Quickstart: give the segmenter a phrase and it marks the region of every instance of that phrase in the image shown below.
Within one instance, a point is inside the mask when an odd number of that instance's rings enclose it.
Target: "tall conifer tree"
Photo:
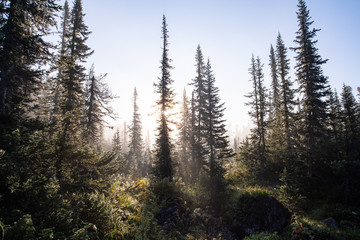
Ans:
[[[279,89],[280,91],[279,85],[280,87],[278,76],[278,72],[276,58],[275,52],[273,47],[271,44],[269,57],[270,59],[270,63],[269,63],[271,71],[271,94],[270,98],[271,98],[270,110],[270,114],[271,116],[269,117],[270,121],[275,121],[274,125],[278,119],[279,106],[280,100],[280,94]]]
[[[192,155],[193,165],[193,170],[192,174],[193,176],[193,180],[197,179],[202,168],[205,164],[205,159],[204,157],[207,153],[204,145],[205,143],[203,132],[203,120],[205,112],[206,105],[206,101],[205,96],[206,96],[205,77],[206,66],[204,61],[203,56],[200,45],[198,44],[195,57],[196,65],[196,75],[191,84],[193,87],[193,103],[192,108],[193,114],[192,114],[194,140],[193,143]]]
[[[246,96],[252,100],[245,104],[249,106],[253,109],[249,113],[253,120],[255,127],[252,131],[252,141],[255,146],[256,151],[257,155],[256,159],[260,174],[263,174],[265,169],[265,164],[267,156],[266,133],[267,135],[267,123],[266,119],[267,111],[267,98],[266,91],[265,87],[263,83],[264,79],[263,72],[263,66],[259,57],[255,59],[252,55],[251,66],[249,70],[251,77],[251,81],[253,85],[253,90],[250,94]]]
[[[68,41],[70,36],[70,12],[69,8],[68,1],[66,0],[64,4],[63,11],[61,26],[61,31],[60,35],[61,39],[59,53],[58,51],[57,57],[54,68],[57,70],[57,76],[51,81],[52,87],[52,107],[50,111],[50,120],[52,125],[56,125],[59,118],[60,110],[60,106],[61,94],[63,91],[61,83],[61,79],[63,76],[66,62],[69,57],[69,50],[67,46]]]
[[[98,146],[101,142],[101,137],[103,133],[103,129],[105,125],[105,115],[114,119],[115,117],[113,110],[109,105],[110,101],[115,98],[114,97],[109,88],[107,84],[103,82],[103,80],[107,74],[96,76],[94,70],[94,65],[92,65],[89,74],[85,90],[85,109],[84,138],[90,145],[94,146]]]
[[[316,47],[317,40],[314,39],[319,29],[311,29],[312,22],[308,10],[304,0],[299,0],[297,15],[299,29],[296,33],[296,38],[294,41],[298,46],[293,48],[296,54],[296,74],[302,96],[301,104],[302,106],[301,110],[303,129],[301,133],[304,147],[303,156],[308,167],[308,175],[311,179],[313,175],[313,167],[318,164],[322,158],[322,149],[327,149],[323,147],[323,139],[325,131],[324,123],[326,118],[326,114],[327,104],[324,98],[329,95],[328,80],[324,75],[321,66],[328,60],[323,60],[318,53],[318,49]]]
[[[359,172],[360,156],[360,120],[359,122],[360,114],[359,105],[358,105],[352,92],[352,87],[344,85],[342,94],[343,114],[345,133],[345,187],[345,195],[344,200],[347,205],[351,199],[353,193],[354,183],[355,178],[359,177],[354,173]],[[359,183],[359,181],[356,182]]]
[[[180,174],[184,180],[188,181],[191,176],[190,171],[191,173],[191,163],[190,159],[191,151],[191,144],[190,140],[192,132],[191,125],[191,114],[190,103],[186,94],[186,90],[184,88],[183,94],[183,98],[181,106],[178,127],[179,134],[178,143],[179,163],[181,170]]]
[[[85,102],[84,89],[84,82],[86,78],[85,67],[82,65],[86,60],[93,52],[86,44],[87,39],[91,32],[88,29],[84,22],[83,18],[85,15],[82,9],[82,0],[76,0],[71,12],[69,37],[66,46],[68,53],[64,64],[65,66],[61,78],[61,82],[63,93],[61,94],[63,99],[62,103],[63,125],[63,141],[69,140],[78,137],[80,130],[83,108]]]
[[[166,19],[164,14],[162,24],[162,34],[163,44],[162,49],[163,51],[161,61],[161,75],[158,79],[158,82],[154,84],[156,93],[159,94],[159,98],[156,102],[159,109],[158,132],[156,142],[156,166],[155,173],[160,179],[167,178],[171,181],[173,176],[172,155],[172,146],[170,138],[170,132],[171,130],[169,126],[170,122],[168,118],[169,116],[169,111],[173,108],[174,104],[174,100],[175,94],[170,85],[174,82],[171,78],[170,71],[173,68],[170,64],[171,61],[168,55],[168,33]]]
[[[204,133],[204,137],[208,154],[207,164],[210,176],[210,188],[211,198],[214,202],[212,203],[218,203],[217,199],[225,190],[224,172],[225,174],[224,163],[225,159],[232,156],[232,151],[229,144],[224,117],[224,103],[221,103],[218,93],[219,89],[215,85],[215,78],[211,67],[210,60],[208,60],[205,70],[204,86],[206,91],[204,98],[206,103],[202,120],[202,126]]]
[[[295,95],[295,91],[292,87],[293,83],[290,79],[289,74],[290,67],[289,64],[289,60],[287,57],[287,50],[279,32],[277,39],[276,50],[277,67],[279,75],[280,83],[280,95],[281,93],[280,102],[280,108],[281,122],[283,133],[284,143],[286,150],[284,153],[287,155],[291,155],[294,144],[292,140],[292,133],[294,122],[294,107],[296,103],[294,99]]]
[[[10,115],[11,120],[11,124],[17,121],[29,107],[28,103],[32,101],[31,96],[38,88],[40,83],[43,72],[38,66],[42,66],[47,60],[50,60],[50,44],[43,39],[49,32],[51,27],[55,25],[54,14],[60,9],[55,0],[43,1],[37,0],[29,2],[25,1],[12,0],[10,1],[2,1],[0,8],[1,10],[0,15],[1,21],[0,30],[1,34],[0,39],[0,124],[5,124]]]
[[[142,168],[143,152],[143,148],[142,127],[141,118],[139,112],[139,108],[137,102],[138,98],[138,94],[136,88],[134,88],[133,99],[133,113],[131,125],[129,127],[129,148],[128,157],[127,155],[128,160],[133,167],[136,172],[140,172],[141,168]]]

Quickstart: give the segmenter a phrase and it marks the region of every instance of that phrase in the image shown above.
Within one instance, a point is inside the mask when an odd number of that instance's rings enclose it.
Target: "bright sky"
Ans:
[[[154,121],[155,116],[148,116],[155,110],[150,106],[154,105],[155,96],[153,84],[160,75],[160,64],[162,39],[161,32],[162,14],[166,15],[169,33],[169,55],[175,68],[171,72],[177,97],[180,101],[185,86],[190,97],[191,87],[187,85],[195,76],[195,55],[197,44],[201,45],[204,56],[210,58],[216,79],[216,84],[220,90],[220,96],[226,107],[225,117],[232,133],[238,128],[240,132],[249,125],[248,109],[243,104],[248,101],[244,96],[251,90],[250,76],[248,72],[252,53],[264,62],[265,82],[270,88],[269,61],[270,44],[274,45],[279,31],[287,47],[294,47],[295,32],[297,31],[297,0],[223,0],[183,0],[179,1],[163,0],[108,0],[104,1],[92,0],[83,0],[85,23],[92,32],[87,43],[95,52],[89,60],[89,65],[94,62],[96,73],[108,73],[106,80],[113,92],[121,97],[113,102],[113,106],[119,117],[114,124],[122,125],[124,121],[130,123],[132,111],[131,102],[134,87],[137,87],[140,111],[142,117],[144,132],[149,128],[151,132],[155,126]],[[324,74],[329,77],[330,84],[340,93],[343,83],[352,86],[355,94],[356,87],[360,86],[359,76],[360,36],[360,0],[306,0],[313,22],[313,27],[322,29],[318,34],[318,47],[320,55],[329,61],[323,66]],[[291,60],[291,69],[295,65],[293,52],[288,49],[288,56]],[[292,71],[291,79],[296,79]]]

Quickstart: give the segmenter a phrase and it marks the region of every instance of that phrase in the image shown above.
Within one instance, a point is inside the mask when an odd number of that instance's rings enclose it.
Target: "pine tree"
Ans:
[[[199,160],[199,148],[197,144],[197,139],[196,134],[199,132],[196,130],[197,118],[196,112],[195,95],[195,91],[192,91],[191,99],[190,104],[190,127],[189,142],[191,147],[190,150],[190,158],[191,164],[190,162],[191,168],[190,174],[191,176],[191,180],[194,184],[198,178],[200,170],[201,165],[198,160]]]
[[[251,77],[251,81],[253,85],[253,91],[249,95],[245,96],[253,100],[245,104],[252,107],[252,111],[248,112],[253,119],[255,127],[252,131],[252,141],[255,146],[256,151],[258,156],[256,157],[260,174],[263,174],[265,170],[265,166],[267,155],[266,137],[267,131],[267,120],[266,122],[267,105],[266,98],[267,98],[265,86],[263,84],[264,78],[262,70],[263,66],[258,56],[256,60],[252,55],[251,66],[249,70]]]
[[[201,119],[204,133],[204,137],[208,154],[208,160],[207,164],[210,177],[210,190],[211,198],[214,204],[218,203],[219,198],[225,190],[226,185],[224,179],[224,172],[225,174],[224,163],[225,159],[233,156],[229,144],[224,117],[224,103],[221,103],[218,93],[219,89],[215,85],[215,79],[211,67],[210,60],[208,60],[205,70],[204,87],[205,85],[206,94],[204,97],[206,105],[204,111],[203,118]]]
[[[118,128],[117,127],[116,131],[113,136],[112,143],[112,151],[118,154],[122,153],[121,152],[121,145],[120,132]]]
[[[136,88],[134,88],[133,99],[133,113],[131,125],[129,127],[129,143],[128,148],[129,146],[129,151],[127,157],[128,160],[133,167],[134,170],[139,173],[141,170],[143,161],[143,148],[142,129],[142,125],[138,107],[137,102],[138,96]]]
[[[51,88],[52,100],[51,104],[52,106],[49,113],[49,118],[52,125],[56,125],[59,117],[60,111],[60,103],[61,95],[60,95],[63,91],[61,88],[61,80],[67,57],[69,52],[67,50],[66,44],[70,35],[70,12],[69,8],[68,1],[66,0],[64,4],[63,11],[61,27],[61,38],[60,47],[55,64],[54,69],[57,70],[57,76],[49,79],[49,83],[51,84]]]
[[[103,80],[107,74],[96,76],[94,70],[94,65],[92,65],[86,86],[85,93],[85,124],[84,137],[91,146],[99,146],[105,123],[104,117],[106,116],[110,117],[114,119],[115,117],[113,110],[109,105],[110,101],[115,98],[111,92],[107,84],[103,82]]]
[[[329,99],[329,138],[331,143],[330,144],[329,152],[330,157],[334,159],[336,162],[340,162],[343,158],[342,154],[343,144],[343,137],[344,127],[342,113],[342,109],[338,94],[337,94],[336,90],[331,92]]]
[[[30,2],[24,1],[10,0],[12,1],[2,1],[0,8],[1,12],[0,14],[1,22],[0,29],[1,33],[0,40],[0,124],[6,124],[8,123],[12,125],[22,118],[25,111],[30,109],[30,102],[33,102],[32,95],[38,88],[42,78],[44,71],[37,66],[43,66],[46,61],[50,60],[50,44],[44,40],[44,36],[48,35],[51,27],[55,25],[55,14],[60,8],[54,0],[44,1],[35,0]]]
[[[296,38],[294,41],[298,46],[292,49],[296,52],[296,74],[302,96],[301,104],[302,104],[301,114],[303,119],[302,124],[303,131],[301,133],[303,140],[303,144],[304,148],[303,153],[303,157],[307,164],[308,168],[308,175],[311,179],[313,175],[313,169],[320,161],[322,155],[321,150],[326,148],[322,147],[325,130],[324,124],[326,117],[327,102],[323,98],[329,95],[328,86],[328,82],[326,77],[324,77],[321,65],[328,61],[321,58],[316,47],[317,40],[314,40],[319,29],[310,29],[312,22],[307,7],[304,0],[299,0],[297,16],[299,25],[299,29],[296,33]]]
[[[272,159],[273,166],[270,167],[276,170],[271,172],[273,172],[282,170],[284,162],[284,146],[283,129],[281,113],[281,84],[279,81],[279,72],[277,59],[275,51],[271,44],[270,50],[270,54],[269,56],[270,60],[269,64],[271,71],[271,91],[269,99],[269,134],[268,138],[269,146],[269,152]]]
[[[127,131],[128,129],[126,121],[124,121],[123,126],[122,137],[123,135],[123,145],[122,147],[123,153],[128,153],[128,131]]]
[[[204,144],[205,144],[203,136],[203,125],[202,120],[204,117],[206,105],[205,94],[206,96],[205,82],[205,72],[206,66],[204,62],[203,56],[200,45],[198,45],[195,57],[196,63],[196,75],[191,84],[193,87],[192,118],[192,128],[194,136],[192,148],[192,156],[193,166],[192,170],[193,182],[197,179],[202,168],[205,164],[205,160],[204,157],[207,153]]]
[[[156,142],[156,166],[155,173],[160,179],[167,178],[171,181],[173,176],[172,155],[171,151],[172,147],[170,137],[169,118],[169,110],[173,108],[174,104],[174,97],[175,95],[171,85],[173,81],[171,78],[170,71],[173,68],[170,64],[171,61],[168,55],[168,33],[165,15],[164,14],[162,25],[162,33],[163,45],[162,50],[163,50],[161,62],[161,75],[158,79],[159,81],[154,84],[155,88],[155,92],[160,95],[159,99],[155,102],[159,108],[158,131]]]
[[[184,88],[183,94],[183,98],[181,107],[180,112],[180,117],[178,125],[179,135],[178,141],[179,163],[181,169],[179,174],[188,182],[191,179],[188,179],[191,171],[190,159],[191,151],[191,145],[190,140],[191,136],[191,114],[189,106],[189,101],[186,94],[186,90]]]
[[[281,95],[279,103],[280,103],[280,110],[281,122],[283,133],[284,143],[286,150],[285,154],[288,156],[292,156],[294,143],[292,140],[294,120],[294,107],[296,103],[294,99],[295,95],[295,91],[292,87],[293,83],[290,79],[289,74],[290,67],[289,64],[289,60],[287,57],[287,50],[279,32],[277,39],[276,50],[276,57],[278,73],[280,81],[280,93]]]
[[[352,93],[352,87],[344,85],[342,95],[343,113],[345,132],[345,172],[345,198],[344,200],[346,204],[351,200],[352,190],[356,176],[356,171],[359,171],[360,157],[359,148],[360,150],[360,126],[359,122],[360,112],[359,107]]]
[[[270,63],[269,63],[271,70],[271,80],[272,78],[271,85],[271,102],[269,111],[270,113],[269,120],[275,122],[276,125],[279,114],[280,102],[280,94],[279,90],[280,90],[279,86],[280,86],[278,78],[278,72],[276,58],[274,49],[272,45],[271,44],[269,57],[270,59]]]
[[[68,141],[66,140],[77,138],[80,132],[79,126],[81,126],[81,122],[84,102],[85,104],[84,87],[84,82],[86,78],[85,69],[82,65],[86,60],[93,52],[86,44],[86,42],[90,33],[83,20],[84,15],[82,11],[82,0],[76,0],[71,12],[70,23],[70,29],[69,33],[70,35],[66,44],[66,52],[69,52],[65,56],[63,73],[60,82],[61,83],[63,92],[61,93],[62,99],[62,104],[61,104],[63,120],[63,131],[62,135],[63,141]]]

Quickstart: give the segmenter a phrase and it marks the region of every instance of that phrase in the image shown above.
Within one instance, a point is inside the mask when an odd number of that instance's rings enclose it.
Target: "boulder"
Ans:
[[[160,225],[164,226],[168,225],[173,224],[177,221],[184,215],[185,211],[185,209],[180,205],[176,203],[169,203],[162,207],[162,208],[160,211],[159,215],[157,216],[158,222]]]
[[[330,217],[331,218],[328,218],[321,221],[328,227],[334,229],[338,229],[338,224],[336,220],[334,218]]]
[[[291,216],[289,211],[278,201],[273,197],[263,194],[254,196],[249,194],[245,194],[244,196],[240,197],[234,210],[234,214],[231,225],[230,230],[234,233],[240,238],[258,232],[268,232],[272,233],[281,231],[290,221]]]

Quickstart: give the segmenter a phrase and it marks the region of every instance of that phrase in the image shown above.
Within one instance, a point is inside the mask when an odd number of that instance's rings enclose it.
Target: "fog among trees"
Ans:
[[[223,100],[216,76],[217,67],[199,44],[193,54],[193,77],[184,84],[182,92],[175,92],[173,73],[176,66],[172,60],[171,29],[165,15],[159,17],[159,45],[161,49],[157,79],[150,90],[133,85],[131,104],[124,110],[133,112],[131,117],[114,126],[108,121],[119,116],[110,103],[121,96],[107,84],[107,74],[96,72],[96,62],[87,70],[87,60],[95,51],[87,42],[93,35],[84,19],[85,14],[81,0],[65,1],[63,7],[53,0],[43,1],[7,0],[1,2],[0,45],[0,223],[1,239],[360,239],[360,233],[360,91],[344,83],[342,89],[333,89],[323,69],[328,60],[320,55],[317,45],[319,29],[314,28],[311,13],[304,0],[298,0],[296,12],[291,20],[298,29],[293,35],[293,43],[284,42],[281,31],[270,40],[268,56],[257,56],[256,51],[249,57],[247,79],[241,79],[242,83],[252,87],[246,103],[238,102],[239,107],[246,105],[250,112],[242,112],[253,121],[245,137],[230,133],[225,113],[227,105]],[[138,102],[141,97],[140,90],[154,93],[152,116],[156,121],[155,132],[146,131]],[[49,42],[49,37],[56,30],[59,41]],[[103,136],[107,129],[111,129],[110,142]],[[290,61],[289,51],[295,54],[295,65]],[[123,85],[134,84],[124,80]],[[269,85],[264,78],[271,79]]]

